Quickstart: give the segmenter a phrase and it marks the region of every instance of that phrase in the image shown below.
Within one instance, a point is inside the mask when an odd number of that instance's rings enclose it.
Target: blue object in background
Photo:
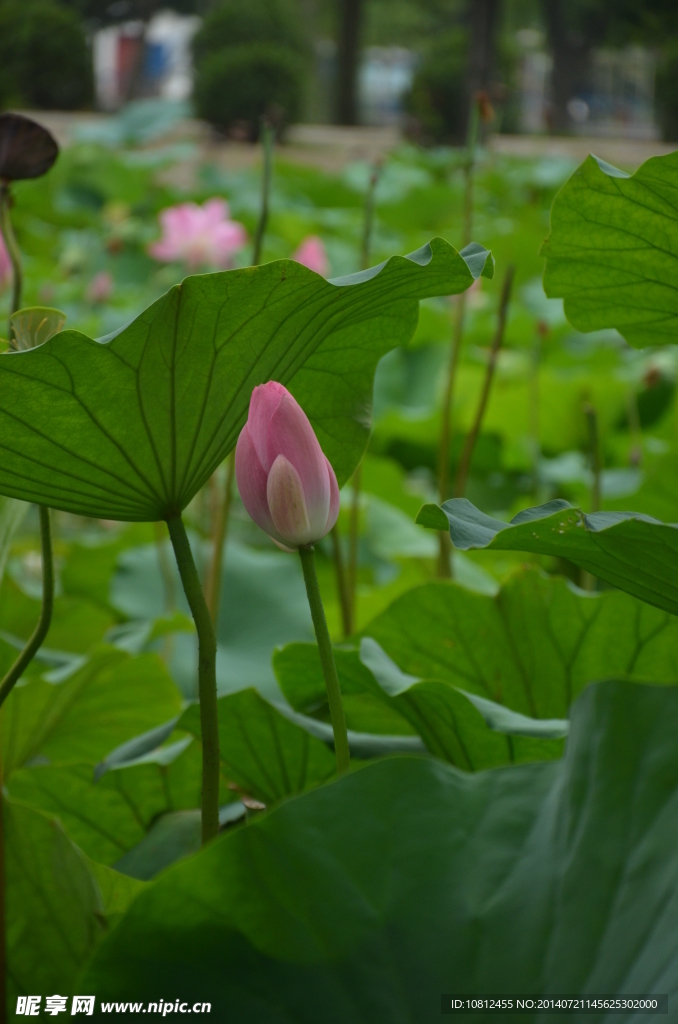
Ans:
[[[144,75],[147,79],[154,80],[161,79],[168,70],[169,56],[167,48],[163,43],[157,42],[147,42],[145,46],[144,61]]]

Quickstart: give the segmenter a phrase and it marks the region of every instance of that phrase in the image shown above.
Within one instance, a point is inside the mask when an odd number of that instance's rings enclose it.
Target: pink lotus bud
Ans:
[[[324,244],[321,238],[317,236],[308,236],[301,243],[291,258],[322,276],[327,277],[329,273],[329,263]]]
[[[248,419],[238,439],[235,457],[236,477],[241,498],[251,518],[280,545],[289,550],[317,542],[333,528],[339,514],[339,490],[334,470],[323,453],[307,416],[286,388],[277,382],[269,382],[254,388],[251,398]]]
[[[108,300],[112,295],[114,288],[114,283],[112,275],[106,271],[101,271],[95,275],[89,283],[86,293],[87,299],[94,304],[102,303]]]

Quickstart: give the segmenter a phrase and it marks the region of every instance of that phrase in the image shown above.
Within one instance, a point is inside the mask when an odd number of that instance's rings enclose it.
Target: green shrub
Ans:
[[[461,33],[447,34],[433,45],[415,75],[411,92],[407,101],[406,110],[413,122],[413,130],[422,142],[462,142],[466,120],[466,103],[465,82],[466,60],[465,35]]]
[[[36,0],[27,4],[12,0],[0,4],[0,104],[51,109],[76,109],[89,103],[92,97],[93,81],[91,57],[80,20],[76,13],[60,6],[50,0]]]
[[[305,55],[309,52],[309,42],[301,17],[283,0],[222,0],[222,2],[208,13],[193,42],[193,51],[197,64],[209,54],[228,48],[238,47],[246,44],[267,43]]]
[[[268,115],[278,127],[297,118],[301,107],[303,86],[303,68],[299,56],[292,51],[267,43],[260,43],[223,48],[203,58],[197,68],[194,92],[194,104],[197,114],[221,130],[227,131],[237,123],[241,123],[248,138],[252,140],[257,137],[261,116]]]

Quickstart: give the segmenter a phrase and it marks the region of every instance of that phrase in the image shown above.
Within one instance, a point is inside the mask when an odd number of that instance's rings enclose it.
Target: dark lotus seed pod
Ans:
[[[55,162],[59,151],[57,142],[48,130],[30,118],[14,113],[1,113],[0,118],[0,179],[11,181],[38,177],[47,172]]]

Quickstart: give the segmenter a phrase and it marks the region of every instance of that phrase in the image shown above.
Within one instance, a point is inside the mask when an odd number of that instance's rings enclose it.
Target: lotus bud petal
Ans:
[[[253,520],[279,544],[289,549],[312,544],[324,537],[334,526],[339,512],[339,491],[335,473],[323,452],[307,416],[287,389],[277,382],[269,382],[254,389],[251,399],[248,419],[240,434],[236,448],[235,463],[236,476],[242,501]]]
[[[292,259],[324,277],[327,277],[329,273],[329,262],[324,244],[321,238],[317,236],[308,236],[301,243],[293,255]]]

